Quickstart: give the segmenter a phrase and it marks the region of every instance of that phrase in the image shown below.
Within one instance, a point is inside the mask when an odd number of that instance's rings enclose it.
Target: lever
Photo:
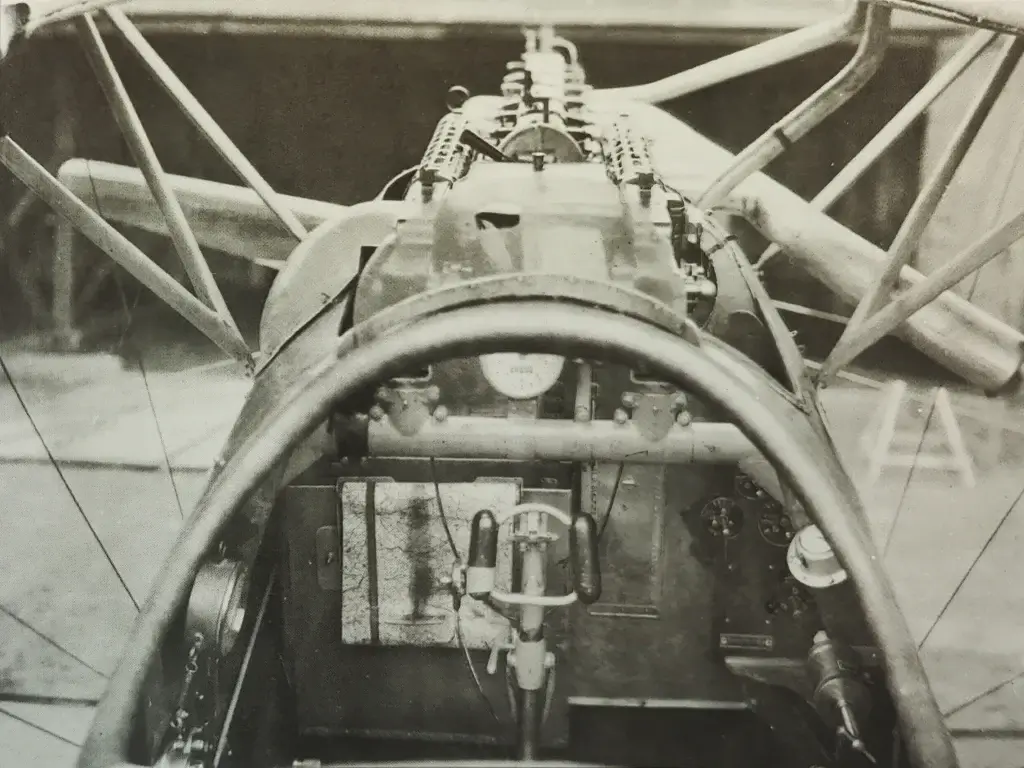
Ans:
[[[573,587],[580,602],[586,605],[592,604],[600,598],[602,587],[598,546],[598,529],[594,518],[588,514],[579,514],[573,520],[570,529],[570,555],[572,563]]]
[[[506,155],[493,145],[481,136],[469,129],[464,129],[460,136],[460,142],[483,155],[493,160],[500,162],[515,162],[514,159]]]

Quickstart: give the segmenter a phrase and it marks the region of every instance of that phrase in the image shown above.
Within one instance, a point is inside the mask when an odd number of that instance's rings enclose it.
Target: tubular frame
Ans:
[[[252,359],[248,347],[236,329],[189,292],[104,219],[72,193],[7,135],[0,139],[0,162],[58,214],[69,221],[87,238],[231,356],[251,363]]]
[[[161,165],[154,148],[111,58],[108,50],[91,16],[85,15],[77,18],[76,25],[87,56],[132,154],[144,176],[162,214],[172,241],[197,295],[232,327],[237,328],[181,206],[171,187],[168,177]]]
[[[887,254],[888,259],[859,302],[847,326],[836,345],[823,364],[819,377],[819,383],[825,382],[874,343],[893,330],[917,309],[891,315],[895,324],[867,322],[887,293],[895,286],[902,268],[907,265],[956,172],[959,168],[1024,53],[1024,37],[1008,39],[983,88],[958,126],[936,170],[924,185],[895,238]],[[944,284],[947,268],[963,257],[958,257],[910,291],[908,295],[918,292],[902,306],[909,307],[917,303],[917,296],[933,295],[933,299],[955,285],[957,280],[935,293],[934,285]],[[981,259],[970,271],[978,269],[1002,251],[997,251]],[[1005,236],[996,238],[995,242],[1005,242]]]
[[[864,9],[854,2],[849,11],[838,17],[788,33],[690,69],[650,83],[619,88],[597,89],[587,97],[594,101],[613,98],[654,104],[685,96],[715,85],[803,56],[841,42],[858,29],[864,18]]]
[[[300,242],[308,232],[279,195],[266,181],[171,69],[122,11],[115,8],[107,8],[103,11],[151,74],[177,104],[185,115],[242,180],[257,194],[291,234]]]
[[[927,110],[994,41],[997,34],[987,31],[979,31],[970,37],[950,60],[900,110],[809,203],[822,212],[828,211],[863,175]],[[782,250],[775,244],[768,247],[758,260],[757,267],[761,268]]]
[[[888,46],[891,23],[891,9],[870,4],[866,9],[862,34],[856,53],[847,66],[814,94],[798,106],[740,153],[732,165],[716,178],[697,200],[698,206],[705,209],[715,206],[749,176],[763,168],[852,98],[877,72]]]

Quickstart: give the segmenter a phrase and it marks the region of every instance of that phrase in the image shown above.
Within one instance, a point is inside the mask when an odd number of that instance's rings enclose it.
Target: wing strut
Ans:
[[[819,384],[824,384],[838,371],[879,340],[896,329],[913,314],[999,255],[1024,235],[1024,211],[991,230],[970,247],[956,256],[931,275],[880,309],[879,305],[896,284],[901,270],[907,264],[944,193],[1024,52],[1024,37],[1009,38],[985,86],[958,127],[937,169],[926,182],[888,252],[889,259],[859,302],[849,323],[819,373]]]
[[[165,172],[105,44],[91,12],[103,3],[76,3],[80,15],[76,23],[86,54],[112,109],[120,129],[162,215],[195,294],[188,291],[37,162],[7,135],[0,136],[0,162],[30,189],[87,238],[231,356],[253,365],[252,356],[229,310],[177,196],[170,178]],[[308,232],[281,195],[275,192],[155,51],[123,12],[106,7],[103,12],[147,69],[197,129],[298,242],[304,238]],[[68,12],[71,4],[63,3],[60,8]]]
[[[119,127],[135,160],[138,164],[163,215],[171,238],[198,297],[221,317],[231,330],[238,334],[237,328],[181,206],[158,159],[154,148],[111,58],[108,50],[91,16],[86,15],[78,18],[76,24],[87,57],[107,98]]]
[[[306,230],[292,211],[231,140],[123,12],[114,8],[106,8],[104,13],[125,39],[151,74],[165,90],[195,127],[236,173],[263,201],[299,242],[307,235]]]
[[[246,361],[252,360],[250,351],[237,330],[216,312],[202,303],[123,235],[70,191],[9,136],[2,136],[0,140],[0,162],[56,212],[76,227],[81,233],[231,356]]]
[[[919,119],[937,98],[941,96],[997,37],[994,32],[980,31],[975,33],[962,45],[958,51],[899,111],[810,202],[820,211],[827,212],[896,141]],[[759,259],[756,266],[760,269],[783,249],[774,243],[766,249]]]
[[[628,87],[595,89],[587,97],[593,102],[610,99],[656,104],[685,96],[715,85],[732,80],[805,55],[842,42],[859,27],[863,20],[862,9],[854,3],[849,11],[840,16],[809,27],[805,27],[713,60],[706,63],[653,82]]]
[[[743,150],[698,199],[698,206],[704,209],[714,207],[749,176],[761,170],[853,97],[873,76],[881,64],[888,46],[891,23],[891,9],[859,1],[857,10],[864,14],[863,29],[857,51],[845,67],[823,86]]]

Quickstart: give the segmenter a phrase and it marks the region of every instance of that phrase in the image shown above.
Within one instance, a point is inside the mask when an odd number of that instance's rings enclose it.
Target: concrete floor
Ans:
[[[114,357],[89,356],[76,361],[8,352],[4,357],[51,451],[61,462],[66,479],[135,599],[141,602],[180,525],[196,501],[206,474],[249,387],[240,370],[186,350],[143,359],[149,394],[138,365],[126,368]],[[0,383],[0,563],[4,573],[0,592],[0,691],[88,699],[100,695],[136,612],[28,422],[9,385]],[[908,470],[890,469],[863,491],[878,538],[883,542],[896,521],[886,562],[915,635],[923,638],[975,557],[1024,486],[1024,477],[1017,468],[1024,453],[1024,436],[1008,431],[997,456],[977,415],[997,422],[1004,417],[996,403],[953,395],[967,443],[977,460],[977,486],[965,488],[955,473],[917,469],[907,487]],[[932,632],[922,651],[941,705],[948,711],[1024,670],[1024,580],[1024,559],[1017,555],[1024,532],[1024,511],[1009,516],[986,554]],[[90,707],[5,703],[0,714],[0,765],[70,766],[92,716]],[[857,435],[880,406],[881,392],[839,385],[824,392],[826,406],[843,454],[856,475],[867,466]],[[949,722],[957,729],[1024,727],[1024,677],[957,713]],[[970,740],[958,742],[968,768],[1016,768],[1024,763],[1024,740]],[[917,444],[927,416],[927,402],[906,407],[901,425]],[[933,419],[928,441],[942,437]],[[47,643],[25,624],[59,644],[63,651]]]

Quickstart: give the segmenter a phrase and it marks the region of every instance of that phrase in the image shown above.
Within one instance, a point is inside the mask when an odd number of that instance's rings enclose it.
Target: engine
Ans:
[[[514,745],[523,759],[584,742],[583,759],[603,759],[632,738],[629,761],[668,765],[663,752],[685,736],[695,751],[679,764],[829,764],[815,730],[846,733],[847,746],[861,751],[891,733],[891,712],[870,702],[881,682],[864,622],[843,590],[843,571],[757,452],[715,407],[625,361],[574,359],[539,348],[445,360],[393,372],[392,378],[331,415],[332,452],[285,488],[277,501],[285,542],[284,652],[298,731],[315,744],[345,742],[344,755],[379,754],[381,740],[449,745]],[[587,108],[585,74],[572,45],[542,29],[528,34],[525,53],[508,65],[499,96],[475,97],[456,87],[418,167],[389,183],[380,197],[403,202],[402,215],[384,241],[367,252],[343,325],[368,338],[411,324],[410,300],[438,311],[500,300],[548,298],[630,314],[681,335],[709,334],[709,353],[736,369],[758,368],[795,402],[800,386],[784,363],[790,337],[773,326],[763,292],[733,239],[652,168],[647,140],[624,114]],[[737,738],[705,738],[709,718]],[[307,745],[307,754],[329,755],[330,750]]]

